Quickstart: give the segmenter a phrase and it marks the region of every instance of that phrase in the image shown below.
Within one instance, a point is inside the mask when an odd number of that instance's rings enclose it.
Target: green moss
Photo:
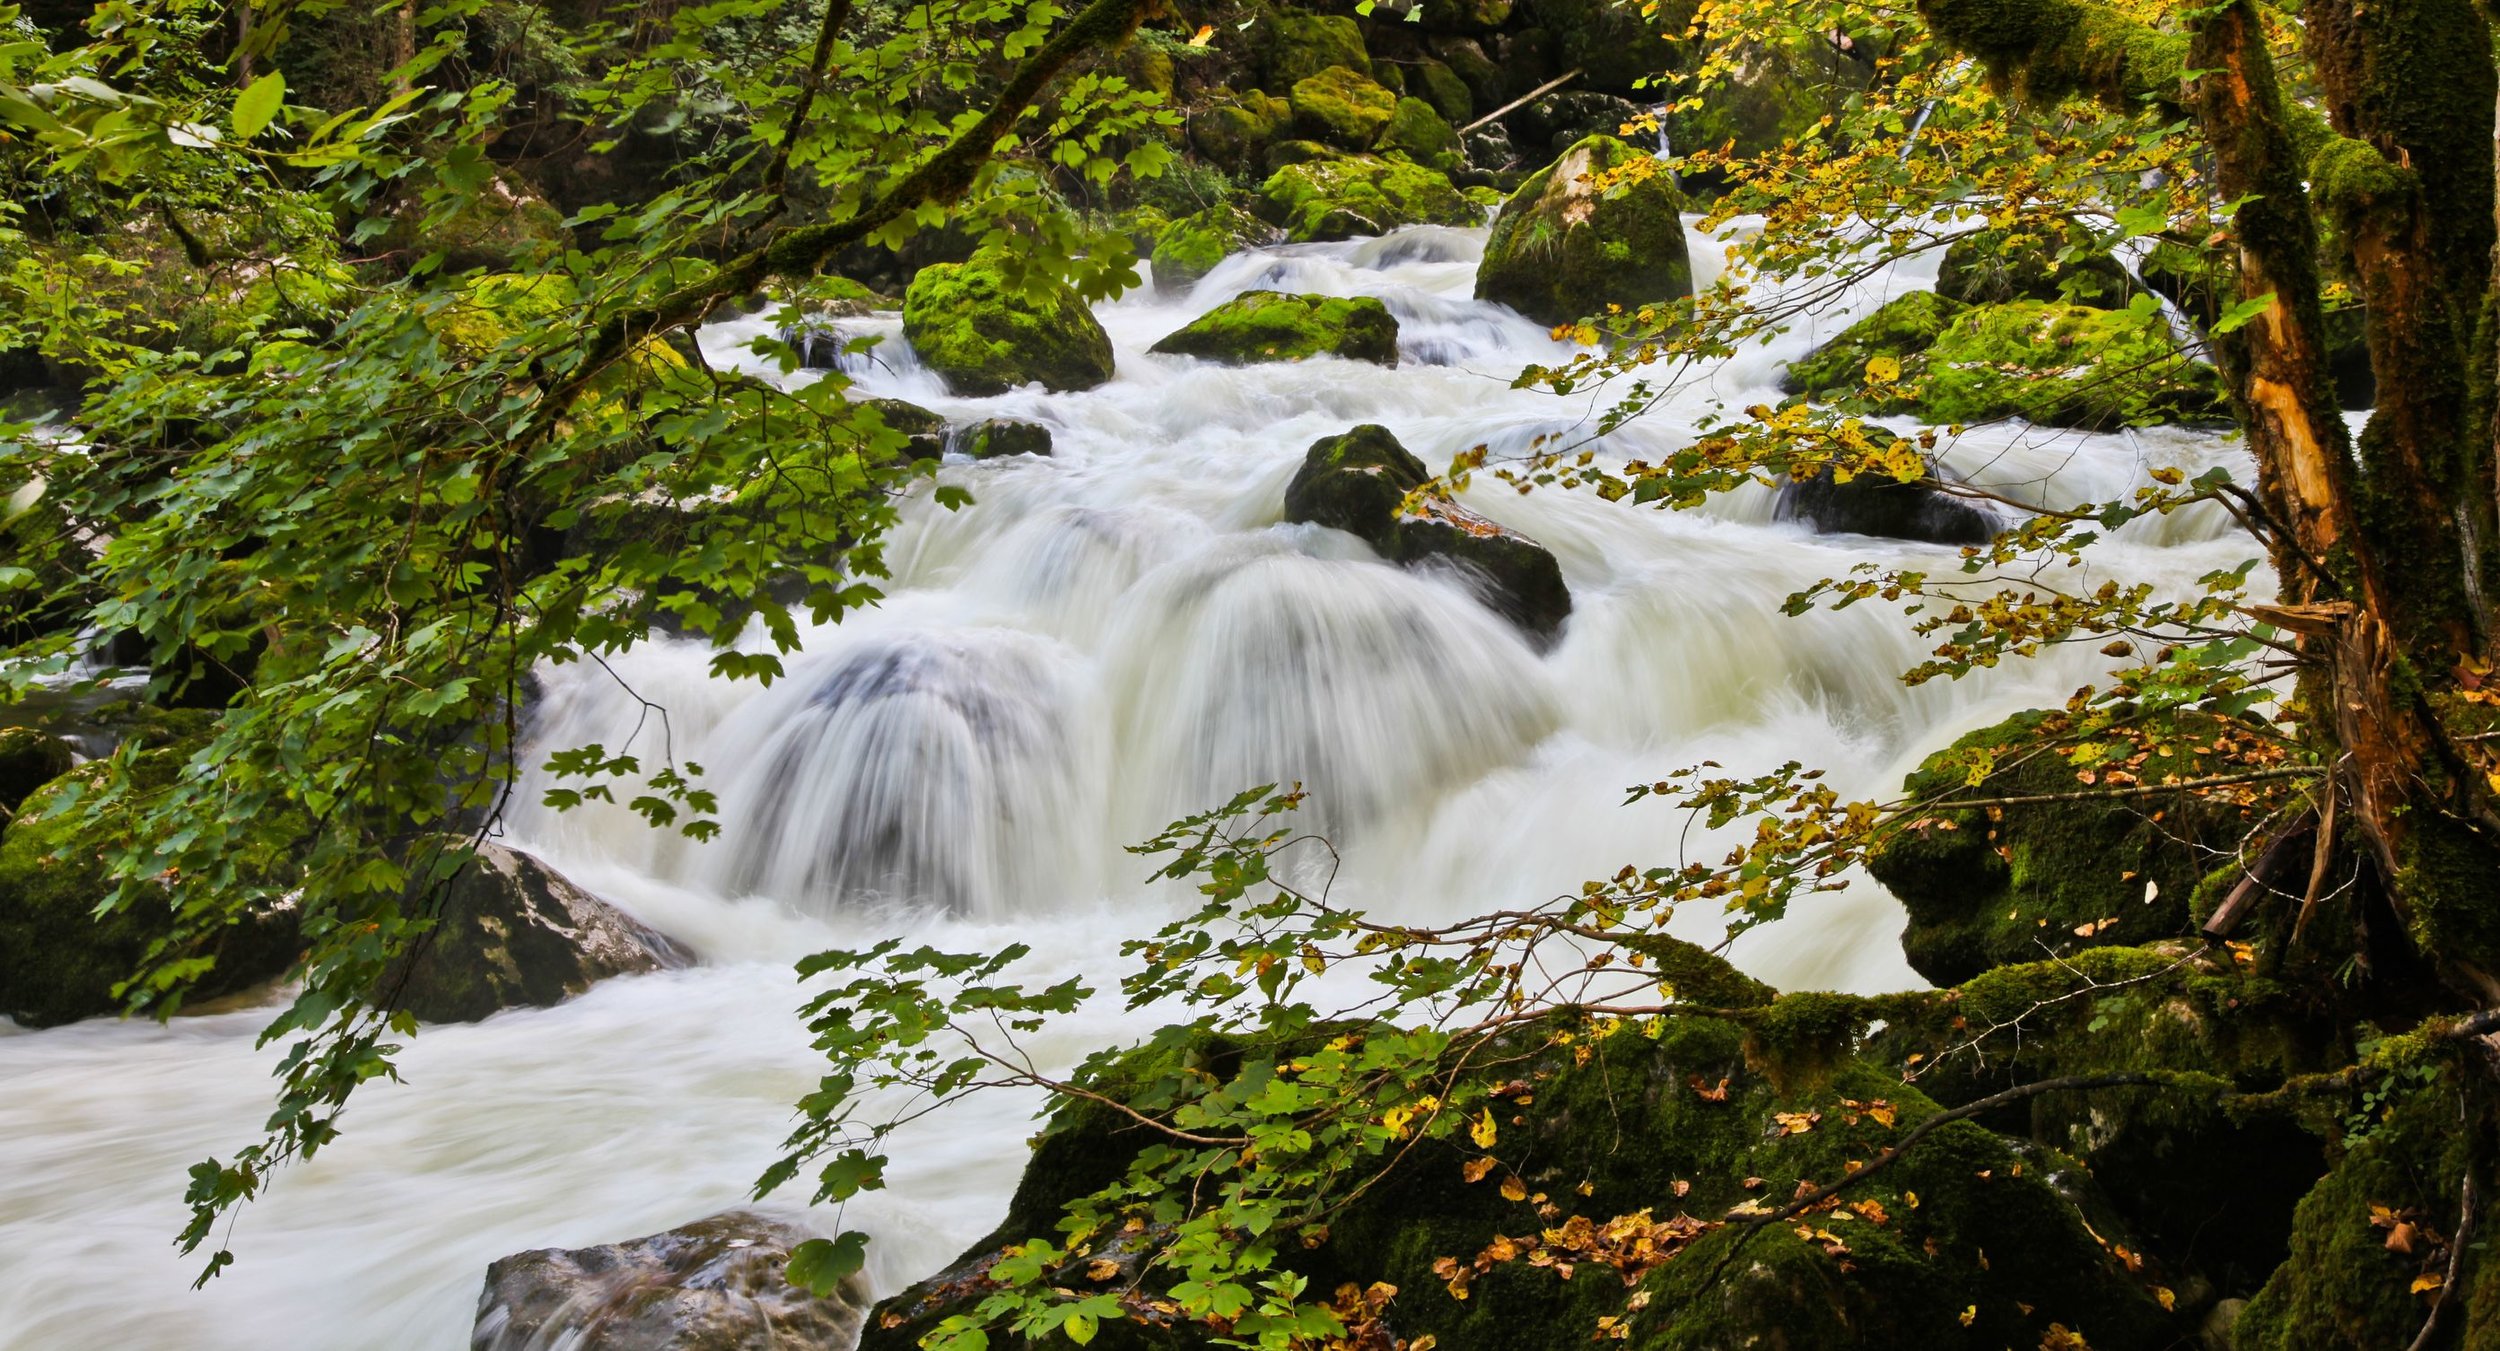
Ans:
[[[1334,66],[1292,84],[1289,98],[1295,130],[1303,137],[1357,151],[1371,147],[1391,120],[1399,101],[1395,95],[1366,76],[1343,66]]]
[[[1861,997],[1824,992],[1800,992],[1783,995],[1761,1009],[1748,1024],[1747,1060],[1785,1094],[1822,1085],[1853,1051],[1858,1037],[1869,1019],[1867,1002]]]
[[[1342,67],[1369,77],[1374,70],[1357,23],[1349,17],[1284,11],[1272,14],[1258,35],[1270,88],[1288,88],[1331,67]]]
[[[1410,88],[1417,93],[1452,126],[1461,125],[1473,119],[1475,112],[1474,100],[1466,82],[1448,65],[1436,60],[1426,60],[1414,67],[1410,79]]]
[[[1233,102],[1217,104],[1191,114],[1186,129],[1192,147],[1208,160],[1239,173],[1261,165],[1270,144],[1291,130],[1292,116],[1288,100],[1252,90]]]
[[[37,1028],[118,1011],[125,1005],[113,988],[133,975],[154,944],[174,937],[179,923],[160,892],[146,888],[109,914],[96,913],[115,888],[105,858],[129,842],[116,832],[82,833],[73,816],[46,816],[65,791],[94,782],[106,769],[100,764],[77,768],[27,799],[0,839],[0,1014]],[[273,910],[211,929],[185,940],[177,955],[207,958],[214,964],[189,991],[192,999],[215,998],[282,974],[297,954],[295,916]],[[162,787],[190,769],[191,743],[141,752],[131,774],[141,788]]]
[[[1782,386],[1790,392],[1818,395],[1851,394],[1862,386],[1867,361],[1880,355],[1905,360],[1928,349],[1967,306],[1931,291],[1916,291],[1899,296],[1843,331],[1840,335],[1790,367]]]
[[[2029,300],[2118,308],[2124,305],[2134,285],[2121,263],[2079,234],[2059,240],[2004,230],[1986,230],[1957,240],[1948,247],[1941,262],[1935,291],[1967,306]]]
[[[1385,428],[1368,424],[1314,444],[1286,490],[1284,505],[1286,520],[1321,524],[1369,539],[1385,537],[1406,494],[1429,479],[1428,469]]]
[[[921,270],[905,295],[904,334],[919,358],[957,393],[977,396],[996,394],[1031,382],[1058,391],[1089,389],[1112,378],[1114,362],[1110,341],[1081,298],[1064,283],[1011,268],[1001,255],[984,254],[962,264],[937,264]]]
[[[1261,188],[1261,214],[1280,225],[1295,243],[1384,233],[1399,226],[1418,224],[1469,225],[1481,220],[1481,212],[1438,171],[1406,161],[1356,155],[1288,165],[1277,170]]]
[[[1156,286],[1176,290],[1192,286],[1230,255],[1272,240],[1275,230],[1237,205],[1225,203],[1169,223],[1155,238],[1150,256]]]
[[[1019,455],[1047,457],[1052,454],[1053,438],[1048,428],[1037,423],[1007,419],[989,419],[966,427],[955,439],[956,449],[976,460]]]
[[[1153,345],[1152,351],[1237,365],[1273,361],[1297,361],[1324,354],[1394,366],[1397,361],[1397,323],[1380,300],[1368,297],[1351,298],[1299,295],[1256,290],[1242,293]]]
[[[2203,797],[2178,793],[2027,804],[1988,810],[1928,811],[1889,838],[1868,867],[1910,914],[1902,945],[1914,968],[1941,985],[1968,980],[1989,967],[2102,946],[2139,943],[2185,934],[2191,927],[2188,899],[2216,858],[2227,857],[2254,820]],[[2044,748],[2060,738],[2064,714],[2028,713],[1966,735],[1922,764],[1905,782],[1905,792],[1924,802],[1951,791],[1987,799],[2084,792],[2078,773],[2102,777],[2113,765],[2146,783],[2200,777],[2220,770],[2243,727],[2208,715],[2183,714],[2155,726],[2154,750],[2132,764],[2137,749],[2114,740],[2095,744],[2076,761]]]
[[[1431,104],[1408,96],[1397,101],[1394,112],[1379,137],[1378,144],[1382,152],[1402,154],[1415,161],[1449,173],[1463,167],[1464,162],[1457,137],[1451,126]]]
[[[2181,353],[2161,315],[2152,309],[2115,311],[2030,301],[1973,307],[1953,319],[1925,351],[1905,358],[1898,393],[1846,400],[1843,405],[1880,413],[1910,413],[1937,424],[1963,424],[2019,417],[2039,425],[2101,430],[2174,421],[2219,419],[2228,416],[2220,379],[2214,369]]]
[[[1508,305],[1540,323],[1559,324],[1605,315],[1613,306],[1627,309],[1685,298],[1692,294],[1691,269],[1681,217],[1682,199],[1663,173],[1649,171],[1651,156],[1613,137],[1600,135],[1581,140],[1554,163],[1525,181],[1503,206],[1493,226],[1477,276],[1475,296]]]

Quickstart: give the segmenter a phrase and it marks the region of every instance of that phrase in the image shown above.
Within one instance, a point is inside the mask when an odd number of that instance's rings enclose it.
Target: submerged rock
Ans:
[[[1361,537],[1385,558],[1404,564],[1454,566],[1476,586],[1483,601],[1542,645],[1552,643],[1573,606],[1557,561],[1544,547],[1454,503],[1431,501],[1414,512],[1400,509],[1408,492],[1429,480],[1429,471],[1382,426],[1366,425],[1314,444],[1285,492],[1285,519],[1329,526]]]
[[[1583,139],[1549,167],[1528,178],[1505,203],[1495,221],[1476,277],[1476,298],[1505,304],[1536,321],[1554,326],[1606,313],[1611,305],[1627,309],[1691,296],[1691,269],[1681,217],[1681,197],[1646,153],[1608,135]]]
[[[1949,545],[1986,544],[1999,530],[1995,519],[1980,507],[1949,494],[1930,470],[1930,477],[1908,483],[1883,474],[1860,474],[1843,483],[1828,465],[1808,479],[1783,481],[1776,501],[1775,519],[1807,521],[1821,534],[1857,534]]]
[[[489,1266],[472,1335],[472,1351],[790,1351],[848,1351],[858,1335],[867,1298],[865,1283],[855,1278],[833,1297],[820,1298],[787,1282],[784,1273],[792,1248],[817,1236],[787,1221],[734,1209],[670,1231],[614,1244],[569,1250],[541,1249],[502,1257]]]
[[[1194,285],[1230,255],[1268,242],[1275,237],[1275,229],[1238,205],[1226,202],[1171,222],[1155,235],[1150,260],[1155,285],[1165,290],[1182,290]]]
[[[1297,295],[1256,289],[1240,294],[1159,341],[1149,350],[1236,365],[1278,361],[1297,361],[1324,354],[1390,366],[1397,365],[1398,323],[1379,299]]]
[[[1087,390],[1111,379],[1115,363],[1109,339],[1075,290],[1053,279],[1039,278],[1031,291],[1010,283],[1002,258],[990,253],[960,264],[937,264],[923,269],[907,289],[903,314],[905,336],[924,364],[942,377],[956,394],[992,396],[1031,382],[1055,391]]]
[[[660,970],[689,964],[690,955],[670,940],[584,890],[533,857],[489,841],[451,883],[434,915],[437,926],[385,973],[377,989],[378,998],[427,1022],[472,1022],[510,1008],[553,1006],[610,976]]]
[[[1484,213],[1439,171],[1404,160],[1361,156],[1332,156],[1279,167],[1261,188],[1260,213],[1283,228],[1294,243],[1383,234],[1398,227],[1417,224],[1476,225]]]
[[[974,459],[987,459],[1014,455],[1051,456],[1053,444],[1051,431],[1041,424],[1013,419],[989,419],[963,428],[954,435],[954,447]]]

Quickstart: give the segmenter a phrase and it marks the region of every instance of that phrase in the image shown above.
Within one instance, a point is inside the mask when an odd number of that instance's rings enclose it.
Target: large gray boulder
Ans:
[[[869,1300],[866,1288],[856,1277],[832,1297],[820,1298],[789,1284],[783,1275],[792,1247],[816,1236],[791,1223],[749,1211],[732,1210],[665,1232],[614,1244],[572,1250],[542,1249],[506,1256],[489,1265],[472,1336],[471,1351],[843,1351],[854,1347]]]
[[[376,994],[388,1004],[429,1022],[475,1022],[507,1008],[553,1006],[610,976],[654,971],[687,965],[692,957],[674,942],[586,891],[530,855],[488,842],[443,894],[434,929],[386,971]]]

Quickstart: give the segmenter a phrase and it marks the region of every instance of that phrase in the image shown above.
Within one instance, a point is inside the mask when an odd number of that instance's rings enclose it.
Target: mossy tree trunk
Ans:
[[[2258,12],[2244,0],[2205,11],[2184,36],[2141,24],[2094,0],[1921,0],[1931,27],[2017,92],[2048,99],[2082,95],[2131,112],[2149,103],[2195,123],[2213,152],[2218,194],[2241,204],[2232,222],[2241,301],[2272,298],[2253,320],[2215,343],[2257,466],[2282,604],[2269,615],[2301,635],[2311,662],[2301,701],[2336,776],[2342,819],[2416,942],[2463,991],[2500,999],[2499,822],[2486,778],[2442,715],[2460,685],[2476,685],[2495,654],[2488,610],[2494,516],[2494,153],[2495,74],[2490,23],[2468,0],[2312,0],[2301,15],[2329,126],[2284,97]],[[2339,411],[2325,353],[2320,218],[2351,251],[2380,399],[2356,446]]]

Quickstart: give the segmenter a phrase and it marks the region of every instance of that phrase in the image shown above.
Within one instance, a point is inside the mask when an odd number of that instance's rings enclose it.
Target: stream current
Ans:
[[[268,1009],[21,1032],[0,1021],[0,1350],[423,1348],[465,1346],[485,1266],[508,1252],[630,1239],[741,1204],[820,1069],[796,1015],[795,958],[900,933],[950,949],[1029,943],[1029,974],[1112,980],[1118,943],[1176,913],[1122,846],[1258,782],[1301,780],[1344,858],[1335,897],[1405,918],[1455,917],[1550,896],[1624,865],[1676,863],[1684,820],[1661,802],[1622,806],[1626,786],[1708,758],[1747,773],[1794,759],[1826,767],[1844,795],[1883,796],[1924,753],[2020,708],[2060,702],[2109,664],[2084,646],[1956,683],[1900,684],[1925,647],[1896,612],[1874,605],[1784,620],[1784,596],[1863,561],[1953,567],[1950,550],[1781,523],[1768,488],[1670,514],[1551,488],[1523,496],[1482,475],[1468,504],[1557,554],[1576,606],[1559,645],[1540,655],[1451,574],[1397,569],[1345,534],[1280,523],[1282,490],[1313,440],[1377,421],[1434,467],[1480,442],[1498,453],[1591,427],[1617,394],[1514,391],[1520,367],[1569,355],[1537,325],[1469,297],[1484,232],[1424,227],[1373,240],[1252,250],[1180,295],[1142,288],[1097,309],[1118,353],[1117,378],[1092,392],[957,399],[912,360],[891,317],[850,326],[891,335],[858,373],[861,393],[909,398],[960,421],[1010,416],[1048,425],[1055,453],[947,467],[977,503],[956,513],[915,498],[890,543],[886,602],[819,632],[771,688],[707,681],[703,649],[657,640],[611,664],[550,671],[535,734],[541,751],[632,737],[643,697],[668,707],[675,751],[708,767],[726,832],[707,846],[670,840],[615,812],[520,812],[509,838],[701,954],[693,969],[609,981],[563,1006],[424,1030],[401,1056],[405,1083],[368,1086],[321,1158],[284,1172],[224,1241],[241,1260],[202,1292],[173,1248],[187,1166],[252,1140],[268,1109],[274,1054],[252,1047]],[[882,1295],[939,1267],[995,1223],[1022,1167],[1033,1099],[988,1095],[915,1124],[880,1190],[854,1202],[846,1222],[874,1234],[868,1274]],[[2015,425],[1974,429],[1945,448],[1948,469],[2019,499],[2062,503],[2120,496],[2154,467],[2246,463],[2219,435],[2171,428],[2099,437]],[[1160,336],[1250,288],[1380,297],[1402,324],[1397,369],[1332,359],[1232,368],[1146,352]],[[1919,984],[1900,957],[1898,904],[1864,880],[1738,942],[1738,963],[1777,986],[1871,991]],[[1657,410],[1608,437],[1603,456],[1660,458],[1712,411],[1775,400],[1782,367],[1893,295],[1932,284],[1932,260],[1887,271],[1774,342],[1687,378]],[[2094,568],[2179,589],[2249,550],[2195,510],[2131,524],[2098,551]],[[1149,1025],[1108,1006],[1069,1021],[1034,1048],[1059,1066]],[[762,371],[748,319],[704,331],[709,358]],[[1717,275],[1720,247],[1694,229],[1696,283]],[[1677,930],[1709,940],[1718,918],[1693,912]],[[1713,859],[1723,847],[1695,832],[1680,848]]]

